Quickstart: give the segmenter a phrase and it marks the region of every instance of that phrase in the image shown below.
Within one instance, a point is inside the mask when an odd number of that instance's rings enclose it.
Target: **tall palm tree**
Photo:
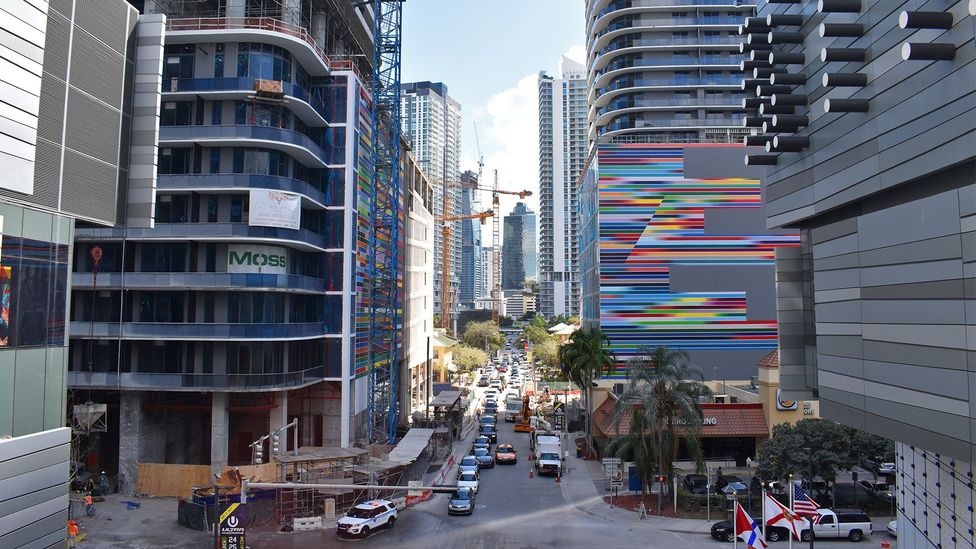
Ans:
[[[608,350],[609,341],[603,332],[598,329],[583,329],[574,331],[567,343],[559,349],[559,360],[564,372],[569,380],[581,387],[587,416],[584,428],[588,445],[590,442],[591,430],[590,409],[592,381],[602,373],[612,373],[616,365],[616,359],[612,352]]]
[[[701,453],[699,437],[703,417],[699,402],[700,397],[708,394],[708,389],[702,384],[703,374],[700,368],[692,364],[686,351],[660,346],[642,354],[630,364],[630,380],[624,393],[617,404],[616,420],[618,425],[624,414],[631,413],[632,425],[638,422],[649,427],[652,435],[658,471],[670,478],[672,474],[673,464],[680,440],[684,440],[698,469],[703,469],[704,464]]]

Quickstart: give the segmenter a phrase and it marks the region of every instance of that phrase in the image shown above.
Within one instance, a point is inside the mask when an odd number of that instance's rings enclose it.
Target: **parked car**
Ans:
[[[480,482],[480,471],[466,471],[457,476],[457,484],[460,489],[461,487],[471,489],[475,495],[478,491]]]
[[[722,491],[728,485],[732,483],[738,483],[745,487],[741,490],[736,491],[744,491],[746,486],[745,482],[739,477],[734,475],[723,475],[718,477],[715,483],[716,491]]]
[[[706,494],[708,491],[708,479],[705,475],[697,474],[688,474],[683,478],[682,483],[685,489],[692,494]]]
[[[870,535],[874,532],[871,520],[863,511],[855,509],[818,509],[819,518],[813,526],[813,533],[815,538],[846,538],[854,542],[860,542],[865,535]],[[807,542],[810,538],[810,529],[801,530],[801,539]]]
[[[896,497],[894,490],[889,484],[882,482],[875,482],[864,480],[858,481],[858,484],[864,487],[872,496],[876,500],[888,503],[895,501]]]
[[[493,468],[495,464],[493,455],[488,449],[484,448],[478,448],[480,449],[475,449],[472,455],[477,459],[480,468]]]
[[[477,436],[472,444],[472,451],[478,448],[482,448],[489,449],[491,443],[488,437],[482,436]]]
[[[714,539],[722,541],[731,542],[735,541],[735,535],[733,526],[731,521],[726,520],[724,521],[720,521],[713,524],[710,530],[710,534]]]
[[[874,490],[864,486],[860,483],[835,483],[833,490],[833,505],[856,506],[864,505],[875,500]]]
[[[488,387],[489,385],[489,376],[487,375],[482,375],[479,379],[477,385],[479,387]]]
[[[887,525],[887,532],[893,537],[897,538],[897,521],[895,520],[891,520]]]
[[[448,514],[472,514],[475,507],[476,492],[469,488],[464,487],[460,487],[452,493],[448,500]]]
[[[395,505],[390,501],[378,499],[365,502],[355,506],[337,521],[336,530],[337,536],[356,536],[367,537],[370,532],[383,527],[393,527],[397,519],[397,511]]]
[[[495,461],[500,464],[504,463],[509,464],[513,464],[517,463],[517,454],[515,448],[510,444],[499,444],[495,451]]]
[[[460,475],[467,471],[471,471],[478,472],[480,468],[477,459],[473,455],[469,455],[462,458],[459,463],[458,470],[458,474]]]
[[[896,468],[895,463],[891,462],[883,462],[878,465],[876,472],[879,475],[892,475],[896,474]]]

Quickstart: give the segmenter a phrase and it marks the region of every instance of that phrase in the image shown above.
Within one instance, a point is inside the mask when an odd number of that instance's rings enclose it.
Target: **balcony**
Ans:
[[[659,7],[669,9],[675,7],[687,6],[690,7],[720,7],[735,8],[750,7],[754,8],[755,4],[742,3],[735,0],[620,0],[612,2],[598,12],[594,16],[591,10],[603,3],[603,0],[597,0],[586,17],[587,21],[593,21],[598,20],[609,13],[630,8],[648,8]]]
[[[235,323],[123,322],[80,322],[70,322],[70,337],[87,339],[90,335],[96,339],[167,340],[215,340],[219,341],[238,340],[258,340],[263,341],[286,340],[298,340],[324,338],[328,333],[336,334],[341,331],[341,326],[329,327],[326,322],[304,323],[287,323],[249,324]]]
[[[76,228],[76,238],[80,240],[165,240],[172,241],[185,240],[208,241],[231,241],[238,242],[245,241],[266,242],[278,244],[288,244],[297,249],[320,252],[343,247],[341,235],[333,236],[331,243],[326,236],[304,229],[288,229],[269,227],[250,226],[245,223],[185,223],[171,224],[157,223],[155,228],[130,228],[125,230],[108,228]]]
[[[213,289],[230,290],[257,289],[280,290],[295,293],[313,293],[320,294],[333,289],[326,286],[326,280],[300,275],[259,274],[255,273],[155,273],[138,272],[140,273],[125,273],[124,286],[127,290],[140,289],[183,289],[188,290]],[[96,288],[102,289],[119,289],[123,287],[123,274],[116,272],[98,273]],[[74,272],[71,277],[72,289],[92,289],[93,277],[91,272]]]
[[[630,16],[622,15],[619,21],[615,20],[594,35],[594,41],[598,42],[603,37],[612,32],[627,29],[656,28],[714,26],[737,26],[742,24],[744,18],[737,16],[675,17],[635,18]],[[594,29],[600,26],[594,25]]]
[[[741,97],[706,98],[702,99],[692,98],[648,99],[635,99],[625,96],[597,110],[597,117],[596,124],[601,124],[600,120],[603,116],[617,111],[631,109],[664,110],[694,108],[733,109],[741,110]]]
[[[199,389],[229,391],[259,391],[272,389],[297,388],[320,382],[325,378],[338,379],[341,375],[339,365],[330,368],[319,366],[295,372],[256,374],[156,373],[67,371],[67,386],[72,387],[83,387],[137,390],[195,390]]]
[[[172,96],[186,95],[191,96],[201,95],[209,99],[243,99],[254,94],[256,78],[235,78],[210,78],[174,79],[162,82],[162,92],[165,100],[171,100]],[[281,82],[283,92],[288,99],[288,108],[297,114],[308,125],[314,127],[326,126],[334,116],[326,107],[318,97],[314,97],[309,91],[296,84],[288,82]]]
[[[284,152],[311,168],[323,168],[334,167],[327,164],[328,158],[320,146],[310,136],[291,130],[272,127],[252,125],[191,125],[187,126],[160,126],[159,141],[160,146],[192,146],[198,144],[217,147],[253,146],[274,149]]]
[[[344,197],[338,195],[339,204],[334,203],[335,199],[331,200],[321,191],[304,181],[286,177],[265,175],[247,174],[219,173],[221,174],[167,174],[158,176],[157,191],[190,191],[194,192],[239,190],[243,191],[253,188],[259,188],[291,192],[302,196],[302,207],[312,209],[325,209],[326,206],[339,205]]]
[[[733,49],[737,49],[738,45],[743,42],[743,38],[739,36],[709,36],[681,38],[677,37],[667,38],[641,38],[635,39],[629,36],[622,36],[612,41],[597,53],[596,51],[592,69],[600,69],[600,60],[607,54],[613,52],[625,53],[625,50],[640,51],[649,48],[680,49],[704,47],[727,46]]]
[[[719,67],[738,72],[740,61],[746,60],[746,56],[680,56],[671,58],[629,59],[621,59],[611,63],[591,76],[595,87],[601,87],[609,79],[630,72],[638,71],[643,72],[654,69],[667,70],[673,70],[677,67],[693,69],[703,67],[713,69]]]

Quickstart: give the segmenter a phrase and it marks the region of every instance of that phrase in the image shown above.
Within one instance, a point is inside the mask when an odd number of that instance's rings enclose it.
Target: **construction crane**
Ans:
[[[450,266],[452,229],[450,223],[456,221],[475,219],[481,219],[483,226],[489,216],[494,218],[493,229],[496,235],[500,224],[499,199],[499,194],[515,195],[522,199],[533,194],[530,190],[514,191],[498,190],[497,185],[497,169],[495,183],[492,188],[479,186],[477,183],[461,181],[443,181],[444,191],[444,216],[438,218],[442,225],[441,282],[441,327],[447,329],[451,328],[451,317],[450,313],[453,300],[450,290]],[[454,187],[472,190],[488,191],[493,193],[493,206],[492,210],[477,214],[462,216],[446,216],[450,203],[449,198],[448,187]],[[493,272],[500,271],[500,255],[493,252]],[[497,323],[500,302],[496,302],[493,317]],[[483,163],[479,160],[479,173]]]

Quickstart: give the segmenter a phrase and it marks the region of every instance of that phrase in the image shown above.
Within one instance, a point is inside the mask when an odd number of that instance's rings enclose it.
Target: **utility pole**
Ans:
[[[812,497],[813,477],[813,455],[810,448],[804,448],[804,450],[808,456],[808,497]],[[814,549],[814,522],[811,517],[810,521],[809,549]]]

